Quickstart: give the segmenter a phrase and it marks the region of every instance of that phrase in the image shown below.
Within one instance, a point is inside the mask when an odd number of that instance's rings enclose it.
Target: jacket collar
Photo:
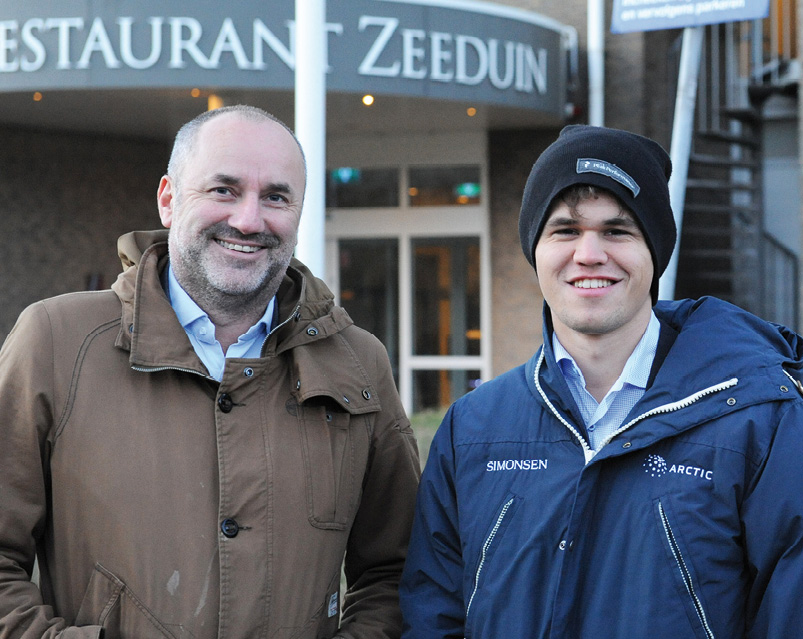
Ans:
[[[560,368],[557,363],[552,345],[553,330],[550,311],[546,301],[543,306],[543,344],[540,350],[526,363],[525,370],[529,387],[538,400],[542,400],[535,387],[534,378],[537,364],[543,350],[543,360],[540,365],[539,376],[542,386],[551,390],[550,399],[554,406],[587,438],[582,416]]]
[[[333,295],[322,281],[314,277],[300,261],[293,259],[277,292],[278,320],[267,340],[263,352],[266,357],[290,351],[290,365],[297,383],[296,396],[300,403],[314,396],[328,395],[350,413],[364,413],[380,410],[380,398],[359,357],[345,340],[329,339],[354,323],[344,309],[334,305]],[[129,233],[118,240],[118,250],[125,269],[113,286],[122,304],[121,326],[116,342],[118,347],[128,351],[131,366],[142,370],[179,369],[207,376],[206,370],[196,354],[169,301],[161,280],[168,258],[167,231]]]
[[[768,323],[739,308],[715,298],[674,302],[661,302],[653,309],[663,325],[676,334],[650,387],[625,420],[625,424],[646,415],[650,416],[628,435],[629,450],[649,445],[660,438],[675,435],[705,421],[765,402],[792,399],[797,393],[788,373],[798,379],[803,363],[803,348],[801,338],[788,329]],[[543,360],[538,371],[540,385],[549,395],[550,402],[573,424],[582,424],[567,386],[555,362],[551,347],[549,315],[545,306]],[[541,354],[540,350],[525,366],[528,386],[539,403],[545,404],[535,386],[534,376]],[[617,452],[606,446],[597,457],[602,458]]]
[[[167,231],[129,233],[118,240],[118,250],[125,269],[112,287],[120,299],[122,306],[121,326],[115,345],[130,352],[129,360],[132,367],[145,369],[174,368],[185,370],[207,376],[206,370],[195,353],[185,332],[178,320],[162,285],[160,276],[167,264]]]

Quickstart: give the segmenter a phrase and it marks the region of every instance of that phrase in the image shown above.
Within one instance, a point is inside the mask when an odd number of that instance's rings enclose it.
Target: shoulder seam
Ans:
[[[70,384],[62,411],[54,429],[54,442],[59,438],[71,414],[82,366],[84,361],[89,347],[96,338],[110,330],[114,330],[119,324],[120,320],[118,318],[108,321],[98,326],[85,336],[77,355],[72,370],[70,380]],[[53,377],[55,380],[55,370]],[[53,364],[55,368],[55,360]]]

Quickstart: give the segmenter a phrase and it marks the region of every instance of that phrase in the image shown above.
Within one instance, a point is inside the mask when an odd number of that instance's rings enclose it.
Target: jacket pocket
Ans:
[[[334,530],[346,530],[353,518],[360,496],[362,479],[367,461],[368,447],[367,428],[359,428],[364,424],[365,416],[352,416],[336,405],[325,403],[314,403],[308,400],[299,410],[309,521],[315,527]]]
[[[689,554],[686,550],[669,503],[669,497],[656,500],[655,507],[660,527],[659,533],[661,537],[669,558],[677,590],[696,635],[705,639],[715,639],[705,608]]]
[[[118,639],[122,637],[136,637],[140,639],[161,639],[168,638],[175,639],[175,636],[164,627],[144,604],[133,594],[123,582],[100,564],[96,565],[75,620],[76,626],[91,625],[101,625],[104,629],[104,639]]]
[[[335,635],[339,627],[340,617],[340,600],[341,596],[340,585],[341,574],[339,570],[336,575],[331,579],[324,602],[316,609],[312,617],[301,627],[284,627],[279,629],[271,635],[271,639],[313,639],[329,639]]]
[[[491,558],[495,553],[501,542],[501,538],[508,527],[520,499],[510,492],[504,499],[496,511],[491,524],[485,534],[476,564],[469,597],[466,606],[466,637],[471,637],[470,622],[473,618],[471,609],[477,606],[480,588],[484,576],[487,572]]]

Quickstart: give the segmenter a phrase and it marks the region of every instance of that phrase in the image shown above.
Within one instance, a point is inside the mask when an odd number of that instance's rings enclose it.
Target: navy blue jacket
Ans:
[[[435,437],[419,490],[416,517],[400,594],[407,638],[585,638],[718,639],[803,637],[803,403],[799,383],[803,346],[797,335],[718,300],[659,303],[655,310],[665,335],[678,332],[648,390],[614,436],[595,456],[588,448],[580,416],[552,354],[549,338],[531,361],[474,390],[451,407]]]

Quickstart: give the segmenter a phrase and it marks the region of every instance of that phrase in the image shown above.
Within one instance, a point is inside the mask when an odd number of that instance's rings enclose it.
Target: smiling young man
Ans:
[[[357,328],[326,287],[293,257],[304,194],[306,169],[300,145],[286,126],[260,109],[236,105],[203,114],[180,129],[156,199],[165,231],[137,232],[121,237],[117,246],[125,268],[111,290],[67,295],[37,303],[25,310],[0,352],[0,576],[0,637],[120,638],[174,637],[251,639],[255,637],[386,639],[399,636],[401,623],[397,590],[408,539],[419,468],[416,444],[396,391],[386,351],[374,337]],[[42,571],[39,586],[30,583],[35,557]],[[341,569],[348,584],[341,602]]]
[[[803,586],[803,470],[799,461],[803,431],[803,399],[799,393],[803,346],[798,336],[714,298],[657,303],[658,279],[668,263],[677,237],[667,189],[672,163],[657,143],[626,131],[570,125],[536,161],[524,192],[519,227],[524,255],[534,267],[544,298],[544,344],[529,362],[482,386],[452,405],[434,439],[420,487],[411,546],[400,590],[406,638],[620,639],[627,636],[660,639],[760,638],[799,636],[803,611],[797,600]]]
[[[615,381],[650,322],[652,305],[650,291],[654,270],[650,250],[635,218],[613,195],[589,186],[580,186],[558,196],[550,210],[535,250],[535,263],[542,292],[551,310],[554,335],[574,358],[584,375],[588,391],[599,403]]]

